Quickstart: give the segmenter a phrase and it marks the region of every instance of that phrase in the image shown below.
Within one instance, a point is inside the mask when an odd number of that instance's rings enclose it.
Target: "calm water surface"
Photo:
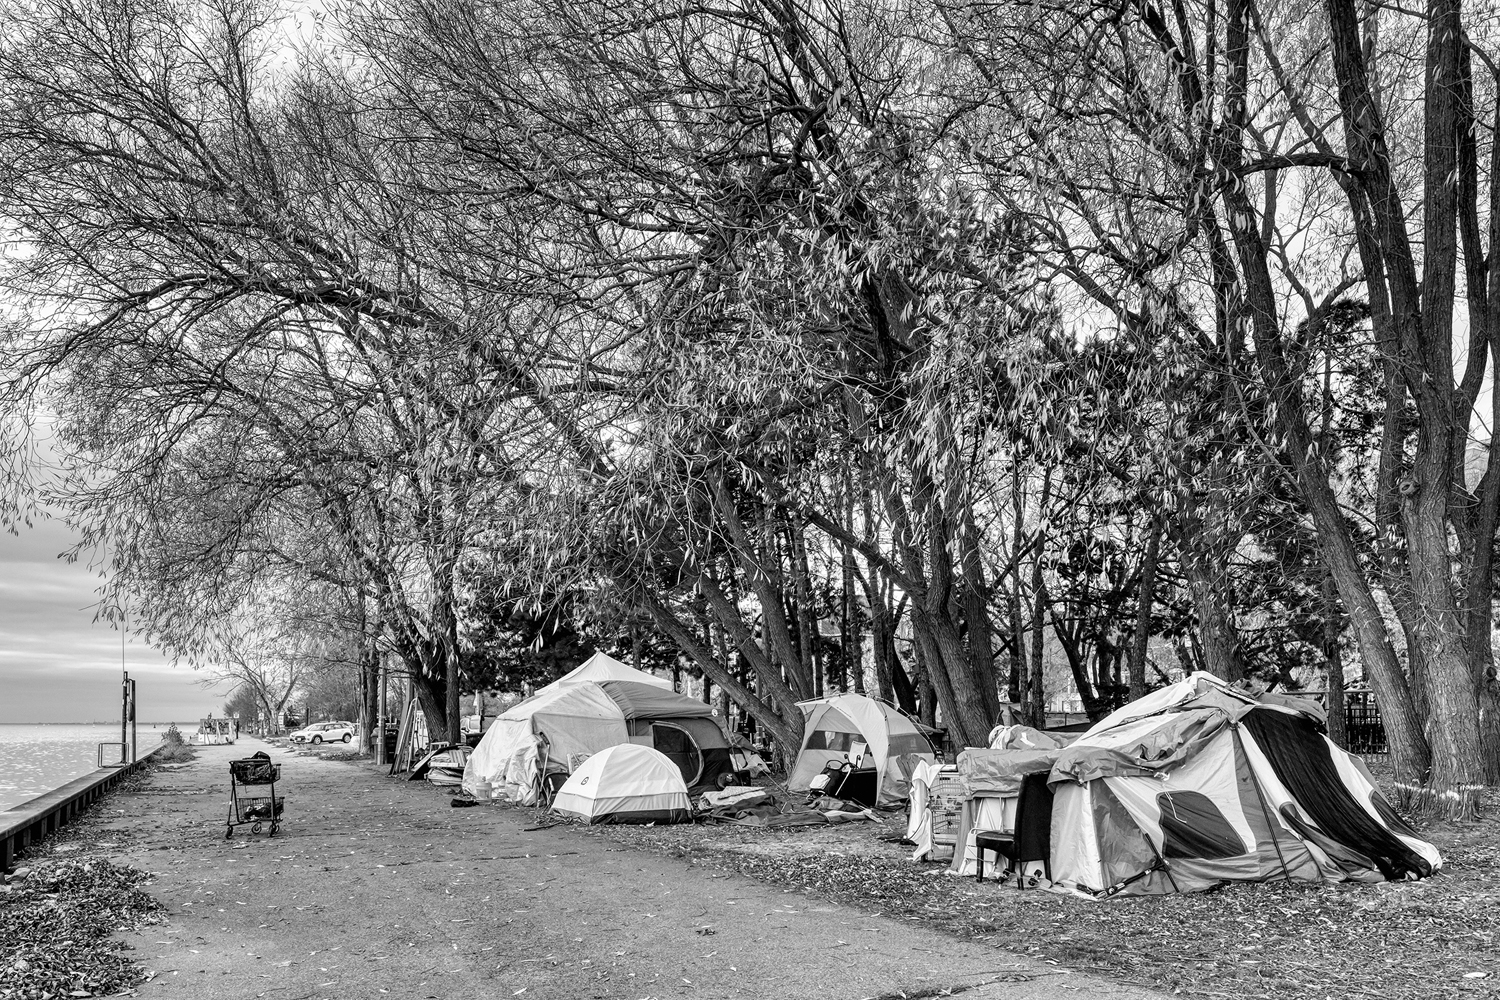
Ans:
[[[97,743],[120,741],[120,725],[115,724],[0,724],[0,810],[6,810],[97,769]],[[142,755],[158,744],[168,724],[137,723],[137,749]],[[184,731],[190,735],[196,726]]]

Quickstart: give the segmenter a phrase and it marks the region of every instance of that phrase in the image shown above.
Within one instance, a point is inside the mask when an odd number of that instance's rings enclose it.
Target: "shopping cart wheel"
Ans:
[[[254,834],[259,834],[262,829],[262,823],[257,822],[252,825],[251,832]]]
[[[227,840],[232,838],[233,834],[233,825],[226,827],[224,838]]]
[[[278,824],[273,822],[270,828],[268,837],[274,837],[279,828]]]

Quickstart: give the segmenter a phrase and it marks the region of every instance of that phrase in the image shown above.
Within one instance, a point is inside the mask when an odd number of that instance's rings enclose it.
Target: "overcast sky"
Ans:
[[[104,622],[94,623],[100,579],[84,565],[69,564],[57,556],[71,545],[67,528],[56,521],[41,521],[17,536],[0,533],[0,723],[115,721],[120,716],[121,633]],[[208,714],[220,715],[227,690],[203,688],[201,672],[171,662],[133,637],[125,643],[124,667],[137,682],[138,722],[194,722]]]

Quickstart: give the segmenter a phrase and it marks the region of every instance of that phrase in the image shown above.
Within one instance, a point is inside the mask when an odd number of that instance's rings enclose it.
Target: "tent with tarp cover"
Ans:
[[[1050,860],[1051,887],[1092,897],[1204,890],[1222,882],[1282,879],[1377,882],[1428,876],[1442,867],[1441,854],[1395,813],[1360,760],[1335,746],[1322,732],[1323,712],[1316,703],[1284,696],[1252,696],[1207,673],[1199,672],[1115,711],[1069,745],[1052,750],[969,750],[959,762],[970,795],[1012,796],[1026,775],[1045,772],[1051,793]]]
[[[497,718],[468,758],[462,783],[464,792],[483,800],[502,799],[525,805],[536,804],[539,781],[545,774],[569,774],[590,755],[616,745],[629,743],[652,747],[673,761],[688,789],[717,788],[719,777],[734,770],[728,742],[709,705],[660,687],[629,681],[580,681],[543,691],[516,705]]]

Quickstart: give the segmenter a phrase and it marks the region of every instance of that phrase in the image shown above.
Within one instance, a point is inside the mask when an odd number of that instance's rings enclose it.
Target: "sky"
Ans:
[[[85,565],[68,563],[58,557],[73,541],[67,526],[53,520],[38,520],[33,528],[19,528],[20,535],[0,534],[0,723],[86,722],[119,720],[122,655],[120,631],[106,623],[93,621],[98,601],[99,576]],[[137,682],[137,722],[193,722],[209,714],[220,715],[228,693],[226,687],[204,688],[203,675],[185,664],[177,665],[135,637],[126,637],[123,666]]]

